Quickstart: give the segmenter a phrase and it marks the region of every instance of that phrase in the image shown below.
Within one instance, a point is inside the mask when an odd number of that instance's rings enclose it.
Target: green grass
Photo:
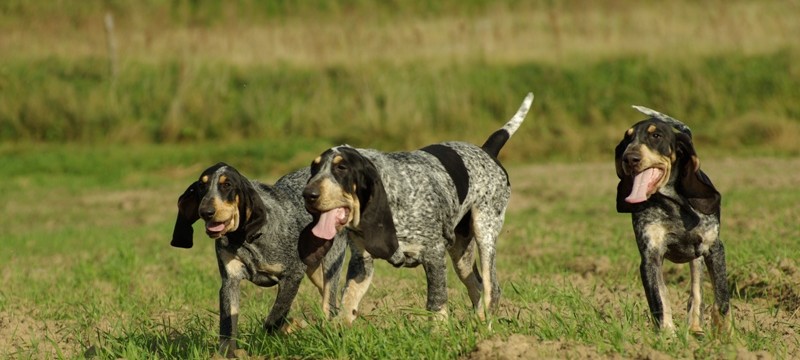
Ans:
[[[494,341],[507,352],[509,336],[528,346],[528,354],[559,357],[614,356],[632,357],[658,353],[674,357],[730,357],[741,351],[765,351],[778,357],[796,357],[800,344],[790,334],[797,330],[796,312],[800,303],[797,275],[798,230],[795,225],[800,194],[796,189],[797,174],[784,170],[798,167],[797,159],[757,158],[734,160],[704,158],[704,167],[723,193],[723,236],[727,250],[738,338],[731,344],[709,333],[704,339],[684,335],[684,303],[688,289],[688,267],[669,264],[665,270],[679,332],[673,339],[653,333],[638,276],[638,259],[628,216],[614,213],[612,200],[616,182],[610,163],[509,165],[515,192],[498,250],[498,267],[503,290],[502,302],[490,328],[476,320],[469,309],[467,294],[450,270],[450,319],[443,323],[432,322],[424,312],[424,275],[421,269],[396,269],[379,262],[374,283],[362,306],[363,316],[350,328],[321,320],[318,294],[306,281],[290,315],[310,325],[290,335],[263,333],[260,325],[273,300],[275,289],[260,289],[248,283],[243,286],[240,344],[251,356],[269,358],[462,358]],[[176,200],[184,186],[217,157],[240,167],[246,175],[270,180],[285,170],[258,163],[262,153],[244,147],[208,154],[206,148],[186,145],[138,147],[49,146],[2,151],[11,188],[4,197],[0,228],[4,228],[6,246],[0,247],[0,266],[4,287],[0,294],[0,339],[5,355],[20,358],[208,358],[216,347],[218,276],[211,243],[199,237],[191,251],[168,247]],[[705,285],[705,302],[713,301],[709,285]],[[285,145],[300,153],[305,149]]]
[[[240,344],[254,358],[461,358],[498,355],[551,358],[730,358],[767,353],[777,358],[799,357],[800,265],[797,260],[800,134],[799,7],[792,1],[667,2],[591,1],[302,1],[83,1],[79,4],[9,0],[0,4],[0,166],[7,181],[0,202],[3,244],[0,248],[0,358],[209,358],[216,350],[218,274],[211,242],[198,238],[193,250],[169,248],[177,196],[208,166],[225,160],[250,177],[268,181],[308,163],[324,148],[342,143],[385,150],[414,149],[437,141],[458,139],[479,143],[511,116],[528,90],[537,95],[527,120],[501,155],[512,177],[514,193],[498,252],[503,301],[490,327],[473,319],[463,287],[450,272],[450,320],[433,323],[424,312],[425,288],[422,269],[397,270],[379,262],[374,283],[361,306],[363,316],[351,329],[321,320],[317,291],[305,281],[290,316],[307,321],[308,327],[288,335],[263,333],[260,326],[276,291],[243,284]],[[737,332],[736,340],[686,336],[683,309],[688,287],[688,267],[669,264],[664,268],[679,330],[674,338],[653,333],[638,274],[638,257],[627,216],[615,213],[612,202],[616,181],[609,158],[623,131],[642,116],[629,107],[642,104],[682,119],[692,127],[704,167],[723,194],[723,227]],[[111,76],[103,22],[106,13],[114,15],[118,73]],[[705,303],[711,304],[710,287],[705,285]]]
[[[259,66],[160,64],[134,63],[127,65],[113,86],[109,83],[101,60],[79,62],[55,59],[0,63],[0,85],[8,95],[0,99],[0,139],[8,141],[112,144],[210,142],[235,143],[243,139],[265,143],[284,137],[310,142],[349,143],[360,146],[402,150],[448,137],[480,142],[479,134],[488,134],[507,120],[529,90],[536,94],[535,104],[521,133],[538,141],[512,143],[507,156],[521,158],[521,154],[534,154],[538,158],[597,160],[606,158],[608,145],[618,140],[620,130],[641,117],[629,105],[641,104],[664,111],[689,123],[708,152],[798,155],[800,148],[793,139],[800,137],[800,108],[795,100],[800,96],[800,77],[791,76],[797,54],[789,50],[770,54],[747,56],[729,54],[676,64],[631,57],[568,68],[532,62],[514,65],[470,64],[435,70],[418,66],[307,69]]]

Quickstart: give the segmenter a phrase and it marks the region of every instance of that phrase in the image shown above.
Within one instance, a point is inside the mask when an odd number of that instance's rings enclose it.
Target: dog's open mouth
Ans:
[[[346,207],[340,207],[325,211],[320,213],[319,219],[312,229],[312,233],[317,237],[328,240],[333,239],[336,234],[347,222],[349,218],[350,209]]]
[[[227,227],[232,224],[233,218],[222,222],[216,222],[212,221],[206,222],[206,231],[207,235],[211,238],[217,238],[221,236]]]
[[[625,200],[626,202],[634,204],[646,201],[649,197],[651,195],[657,191],[657,186],[664,174],[664,170],[657,168],[648,168],[634,176],[632,190],[629,196]]]

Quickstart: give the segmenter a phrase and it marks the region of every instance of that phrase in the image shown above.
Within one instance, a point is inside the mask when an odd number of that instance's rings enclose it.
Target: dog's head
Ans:
[[[617,212],[636,212],[646,203],[651,196],[662,189],[671,187],[680,195],[686,198],[692,207],[705,214],[710,214],[719,211],[720,196],[708,178],[700,169],[700,161],[693,145],[691,132],[685,124],[664,114],[642,107],[634,107],[650,117],[639,122],[627,130],[615,150],[616,173],[620,180],[617,191]]]
[[[265,211],[263,203],[251,183],[234,168],[224,163],[219,163],[208,168],[202,173],[197,181],[193,182],[179,198],[178,203],[178,213],[173,233],[172,246],[186,248],[191,248],[193,244],[193,233],[192,224],[202,218],[205,222],[206,233],[211,239],[216,239],[226,236],[230,238],[239,236],[248,241],[264,223]]]
[[[385,190],[377,169],[371,161],[363,156],[355,149],[348,146],[339,146],[327,150],[313,161],[311,167],[311,176],[303,192],[307,210],[314,218],[310,231],[316,238],[330,240],[345,227],[363,235],[366,250],[375,257],[388,259],[398,247],[395,229]]]

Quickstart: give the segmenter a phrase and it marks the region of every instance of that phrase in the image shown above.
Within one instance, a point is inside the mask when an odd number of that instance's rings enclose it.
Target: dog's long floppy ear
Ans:
[[[320,238],[314,235],[311,230],[318,221],[316,216],[313,221],[306,226],[300,233],[298,247],[298,253],[302,262],[308,266],[311,267],[318,265],[333,245],[335,239],[328,240]]]
[[[365,241],[365,248],[373,257],[388,259],[393,255],[399,246],[391,210],[389,205],[387,193],[376,168],[372,162],[358,153],[353,149],[343,149],[343,152],[352,152],[347,158],[354,174],[361,211],[359,227],[363,233]]]
[[[240,190],[239,208],[241,223],[240,228],[244,229],[245,241],[249,242],[256,238],[266,219],[266,207],[252,183],[244,176],[234,170],[237,176],[233,179],[235,182],[235,187]]]
[[[700,161],[693,146],[691,138],[687,135],[683,133],[677,133],[676,136],[679,174],[679,180],[676,185],[678,193],[686,197],[690,205],[695,209],[700,212],[708,215],[713,214],[719,214],[721,201],[721,196],[709,179],[707,175],[700,170]]]
[[[191,248],[193,245],[193,230],[192,226],[199,218],[199,214],[198,210],[200,201],[199,186],[199,182],[193,182],[178,199],[178,212],[176,221],[174,226],[173,235],[171,242],[171,246],[182,248]]]
[[[627,147],[632,142],[633,129],[629,129],[626,133],[621,141],[615,148],[615,162],[616,174],[620,180],[617,186],[616,201],[616,210],[620,213],[630,213],[635,212],[640,205],[628,203],[624,199],[629,196],[633,188],[633,178],[629,175],[625,174],[622,167],[622,160],[623,154]]]

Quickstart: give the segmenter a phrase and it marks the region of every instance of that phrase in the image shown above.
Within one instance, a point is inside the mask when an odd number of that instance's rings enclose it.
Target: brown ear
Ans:
[[[622,168],[622,157],[624,152],[631,141],[632,137],[626,132],[626,134],[621,141],[615,148],[615,167],[617,176],[620,180],[617,187],[616,202],[616,210],[620,213],[631,213],[636,211],[641,205],[628,203],[624,199],[629,196],[632,191],[633,184],[633,180],[631,176],[625,174]]]
[[[703,214],[719,214],[721,201],[721,196],[705,173],[700,170],[700,161],[695,151],[691,138],[683,133],[676,134],[679,164],[679,181],[676,185],[679,194],[685,196],[692,207]]]
[[[301,261],[309,267],[313,267],[319,264],[333,245],[335,238],[328,240],[320,238],[314,235],[311,230],[318,220],[319,219],[315,219],[300,232],[298,247],[298,251]]]
[[[175,223],[171,245],[175,247],[184,248],[191,248],[193,245],[193,230],[192,226],[199,218],[198,210],[200,201],[199,186],[199,182],[193,182],[178,199],[178,211],[177,218]]]

